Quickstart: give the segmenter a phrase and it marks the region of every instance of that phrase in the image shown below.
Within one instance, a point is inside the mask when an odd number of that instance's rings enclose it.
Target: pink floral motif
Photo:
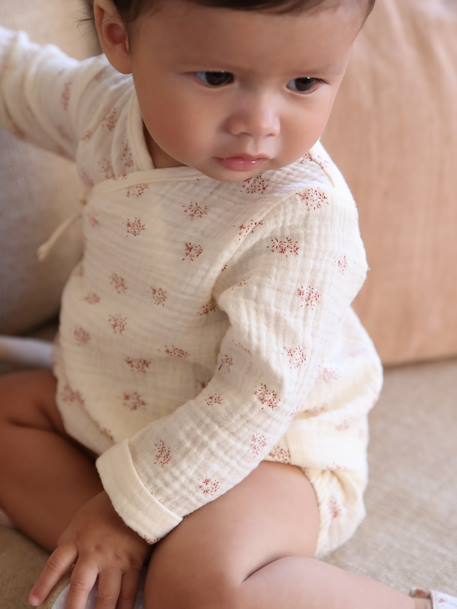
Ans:
[[[202,481],[203,482],[199,485],[199,489],[203,492],[204,495],[211,496],[215,495],[221,487],[221,483],[216,480],[206,479]]]
[[[119,314],[114,315],[110,315],[108,320],[115,334],[123,334],[126,328],[127,324],[127,318]]]
[[[67,111],[69,106],[71,93],[72,80],[65,82],[64,87],[61,96],[61,103],[64,110],[65,111]]]
[[[113,107],[104,118],[101,123],[108,131],[112,131],[115,127],[118,119],[119,111],[116,107]]]
[[[341,422],[335,425],[335,429],[338,431],[347,431],[351,426],[351,421],[347,419],[343,419]]]
[[[249,194],[263,194],[268,191],[269,184],[266,178],[265,179],[262,175],[258,175],[253,177],[245,179],[242,183],[242,188]]]
[[[90,304],[98,304],[100,301],[100,297],[95,292],[91,292],[83,299]]]
[[[161,288],[156,288],[150,287],[150,288],[152,295],[152,299],[154,304],[164,306],[166,301],[167,301],[168,296],[166,291]]]
[[[242,350],[249,355],[252,356],[252,354],[251,350],[247,348],[244,344],[239,341],[232,341],[234,345],[241,349]]]
[[[299,197],[303,202],[309,210],[315,210],[319,209],[325,205],[328,205],[329,201],[328,196],[326,192],[317,188],[309,188],[301,192],[297,193]]]
[[[211,394],[206,400],[206,404],[209,406],[219,405],[223,404],[224,400],[223,396],[219,394]]]
[[[226,372],[230,372],[230,370],[233,365],[233,358],[227,354],[225,354],[221,357],[220,362],[218,369],[219,371],[223,370],[223,369],[228,371]]]
[[[89,141],[95,132],[96,130],[96,128],[91,128],[93,129],[88,129],[83,135],[81,139],[81,141],[87,142],[88,141]]]
[[[291,462],[291,456],[290,451],[282,448],[278,446],[275,446],[270,452],[268,455],[270,457],[274,460],[283,463],[287,464]]]
[[[325,383],[330,383],[330,382],[338,379],[338,375],[336,371],[333,369],[324,367],[322,370],[320,377]]]
[[[125,279],[116,273],[112,273],[110,277],[110,282],[111,284],[119,294],[124,293],[128,290],[126,284]]]
[[[262,405],[272,409],[278,408],[280,404],[280,400],[276,391],[268,388],[266,384],[261,384],[254,393]]]
[[[136,184],[131,186],[127,189],[126,196],[129,198],[139,198],[149,189],[149,185],[146,183],[139,183],[141,184]]]
[[[141,234],[145,229],[146,231],[146,226],[142,223],[141,219],[136,217],[132,222],[130,219],[127,219],[127,234],[130,234],[136,237],[137,236]]]
[[[340,272],[344,274],[348,267],[348,261],[346,255],[344,255],[338,259],[337,264],[340,271]]]
[[[90,189],[94,186],[94,182],[83,169],[80,172],[80,176],[83,183],[86,187]]]
[[[98,219],[95,214],[90,214],[88,217],[89,224],[94,228],[99,226],[100,224],[99,220]]]
[[[66,383],[62,391],[61,397],[64,402],[72,404],[75,404],[79,406],[84,407],[85,403],[83,398],[80,392],[72,389],[70,385]]]
[[[123,404],[129,409],[134,411],[145,407],[146,403],[142,397],[136,390],[132,392],[124,392],[123,397]]]
[[[319,156],[314,153],[312,155],[308,152],[302,157],[301,162],[303,164],[307,162],[312,162],[318,165],[322,170],[325,174],[327,172],[328,164],[326,160]]]
[[[288,257],[289,255],[293,255],[297,256],[300,250],[299,246],[298,241],[292,239],[290,237],[281,240],[277,238],[271,239],[271,245],[266,247],[273,252]]]
[[[192,221],[196,218],[201,218],[208,214],[208,205],[202,205],[197,202],[192,202],[187,205],[183,205],[184,212],[189,216]]]
[[[249,234],[254,232],[259,226],[263,225],[263,221],[257,221],[251,220],[246,224],[244,224],[244,223],[239,226],[239,230],[238,237],[240,240],[244,237],[247,237]]]
[[[78,344],[83,345],[87,344],[90,340],[91,336],[90,335],[86,330],[79,326],[78,326],[73,330],[73,335],[75,340]]]
[[[173,345],[171,347],[165,346],[165,353],[170,357],[178,359],[185,359],[189,356],[188,352]]]
[[[148,370],[152,362],[150,360],[142,358],[136,358],[126,357],[124,361],[125,361],[130,368],[135,371],[144,374]]]
[[[214,300],[212,299],[211,301],[201,307],[200,310],[199,314],[200,316],[207,315],[212,312],[216,310],[216,304]]]
[[[267,444],[266,436],[260,433],[256,433],[251,436],[250,448],[253,454],[258,457],[262,454]]]
[[[155,443],[156,450],[155,455],[155,459],[154,463],[163,466],[171,462],[171,451],[169,447],[160,439],[159,443]]]
[[[329,509],[332,519],[336,519],[340,517],[342,513],[342,509],[340,505],[335,497],[331,497],[329,501]]]
[[[133,156],[130,148],[128,142],[124,142],[121,153],[121,157],[120,157],[125,169],[127,170],[133,168],[134,165]]]
[[[296,294],[301,300],[301,307],[308,307],[314,309],[320,302],[320,298],[321,296],[319,291],[314,288],[315,287],[310,286],[305,289],[303,285],[297,289]]]
[[[113,169],[111,164],[109,160],[105,158],[97,163],[98,167],[100,168],[104,175],[105,179],[112,179],[115,177]]]
[[[194,261],[203,253],[203,249],[201,245],[188,242],[185,245],[185,254],[183,258],[182,257],[183,262],[185,260]]]
[[[289,365],[294,368],[299,368],[307,362],[308,356],[304,348],[300,346],[295,347],[290,348],[284,347],[285,350],[289,359]]]

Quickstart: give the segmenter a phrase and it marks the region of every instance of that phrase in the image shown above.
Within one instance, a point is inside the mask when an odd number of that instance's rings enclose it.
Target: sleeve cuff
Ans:
[[[102,454],[96,461],[96,467],[100,476],[104,489],[109,496],[115,510],[127,525],[150,543],[156,543],[181,522],[182,518],[169,510],[156,499],[147,489],[142,482],[134,466],[127,439],[120,443],[115,445]]]

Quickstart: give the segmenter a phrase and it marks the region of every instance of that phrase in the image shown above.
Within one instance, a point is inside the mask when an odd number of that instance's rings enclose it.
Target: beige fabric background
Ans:
[[[378,348],[385,364],[401,363],[457,354],[457,237],[457,2],[453,0],[379,0],[359,40],[324,141],[350,183],[359,205],[362,229],[372,270],[356,304],[356,308]]]
[[[379,0],[357,44],[349,71],[323,141],[346,176],[359,203],[361,226],[372,271],[355,306],[377,346],[385,364],[403,363],[457,354],[456,276],[457,240],[454,235],[457,222],[457,171],[453,168],[457,157],[457,2],[453,0]],[[77,226],[61,241],[51,257],[40,267],[35,258],[36,247],[49,236],[55,226],[75,209],[80,188],[72,165],[48,153],[38,152],[1,131],[0,148],[9,154],[0,154],[0,332],[25,332],[57,313],[63,282],[81,252]],[[36,41],[53,41],[71,54],[82,57],[94,52],[94,42],[89,24],[78,28],[75,22],[83,16],[82,0],[42,0],[35,2],[16,0],[13,11],[8,0],[0,0],[0,12],[4,25],[27,29]],[[22,176],[19,166],[27,168]]]

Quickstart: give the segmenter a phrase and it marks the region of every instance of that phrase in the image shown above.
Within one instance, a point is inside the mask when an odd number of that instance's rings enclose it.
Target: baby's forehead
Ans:
[[[173,1],[157,13],[150,15],[144,23],[144,39],[160,56],[163,62],[179,62],[187,65],[208,62],[220,65],[245,68],[262,66],[266,70],[300,69],[315,70],[334,64],[352,42],[359,27],[358,20],[342,7],[359,0],[347,0],[343,2],[329,2],[333,10],[320,10],[281,14],[268,12],[232,10],[204,6],[181,0]],[[183,5],[185,10],[176,10]]]

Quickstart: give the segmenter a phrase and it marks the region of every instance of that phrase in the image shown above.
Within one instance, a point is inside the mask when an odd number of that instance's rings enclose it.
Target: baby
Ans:
[[[52,370],[25,371],[0,377],[0,505],[18,528],[52,553],[27,600],[34,606],[43,603],[56,583],[71,570],[66,609],[84,609],[91,589],[96,587],[96,609],[132,609],[145,566],[144,609],[421,609],[457,607],[457,599],[434,591],[412,591],[409,596],[372,580],[336,568],[322,560],[351,537],[365,516],[363,496],[367,482],[367,416],[382,388],[382,367],[374,346],[350,306],[368,273],[356,206],[343,178],[319,142],[346,68],[354,42],[374,3],[368,0],[94,0],[94,19],[104,55],[78,62],[53,47],[35,46],[25,34],[0,28],[0,125],[36,144],[75,160],[86,191],[83,211],[84,255],[65,286]]]

